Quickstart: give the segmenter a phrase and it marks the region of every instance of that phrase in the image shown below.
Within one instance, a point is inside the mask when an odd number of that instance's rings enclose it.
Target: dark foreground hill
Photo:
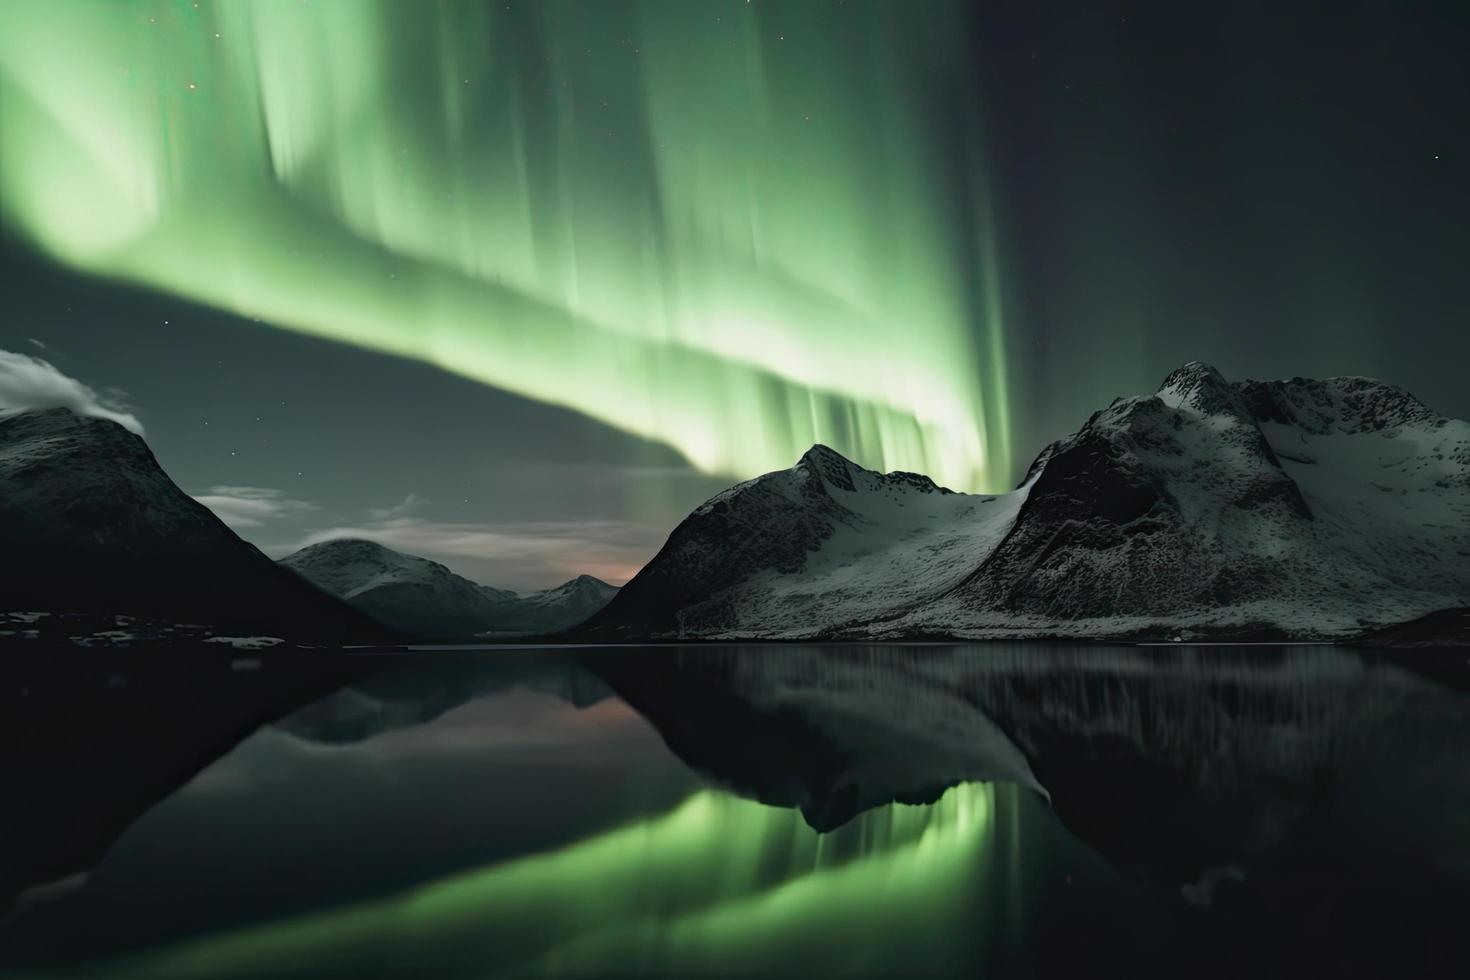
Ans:
[[[389,638],[387,630],[268,559],[172,482],[141,438],[110,420],[78,416],[65,409],[0,413],[0,577],[0,611],[30,613],[73,614],[93,623],[110,621],[189,624],[226,633],[257,634],[320,642],[371,641]]]

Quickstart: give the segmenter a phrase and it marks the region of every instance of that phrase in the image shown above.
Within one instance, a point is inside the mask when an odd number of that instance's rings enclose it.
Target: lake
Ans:
[[[605,976],[1470,976],[1463,932],[1470,905],[1470,674],[1464,651],[1382,655],[1335,648],[1149,648],[982,644],[494,649],[365,656],[116,654],[9,656],[0,668],[0,765],[6,785],[0,827],[0,975],[163,978]]]

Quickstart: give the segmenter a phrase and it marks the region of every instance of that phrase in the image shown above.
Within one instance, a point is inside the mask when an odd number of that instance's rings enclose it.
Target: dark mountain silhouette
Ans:
[[[383,640],[390,632],[281,567],[243,540],[169,479],[141,438],[111,420],[79,416],[63,408],[0,414],[0,550],[6,557],[0,569],[0,602],[5,610],[79,614],[104,622],[117,615],[171,624],[194,624],[223,632],[252,633],[323,642]]]

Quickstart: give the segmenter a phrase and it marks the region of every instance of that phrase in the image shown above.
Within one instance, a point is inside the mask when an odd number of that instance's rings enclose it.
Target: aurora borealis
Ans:
[[[874,467],[917,470],[964,489],[1004,485],[1010,478],[1004,308],[978,117],[960,120],[963,152],[956,162],[953,117],[936,127],[926,105],[975,87],[958,4],[931,3],[918,19],[892,5],[623,3],[173,2],[20,2],[6,5],[1,43],[4,219],[40,250],[78,269],[171,292],[277,326],[432,363],[486,384],[581,412],[673,447],[703,471],[741,478],[788,465],[813,442],[827,442]]]
[[[1150,392],[1173,367],[1201,358],[1234,378],[1375,376],[1407,388],[1440,414],[1467,418],[1470,215],[1467,20],[1458,5],[1187,5],[1117,0],[1047,4],[874,0],[8,0],[0,19],[0,350],[41,358],[140,422],[165,469],[192,494],[241,489],[240,507],[275,501],[269,518],[236,529],[275,557],[327,535],[365,536],[499,586],[544,589],[583,571],[625,581],[689,511],[735,480],[789,465],[816,440],[870,467],[917,469],[956,489],[1007,489],[1042,449],[1117,396]]]

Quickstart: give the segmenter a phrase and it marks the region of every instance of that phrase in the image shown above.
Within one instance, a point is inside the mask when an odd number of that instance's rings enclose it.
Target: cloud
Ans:
[[[288,498],[283,491],[270,488],[219,485],[211,487],[207,493],[194,495],[194,499],[208,508],[230,527],[235,529],[263,527],[270,522],[318,510],[316,506],[305,501]]]
[[[664,533],[639,523],[607,520],[487,523],[439,522],[409,517],[393,517],[356,526],[333,527],[313,531],[286,548],[266,550],[284,553],[327,541],[349,538],[370,540],[397,551],[437,560],[472,578],[498,587],[535,588],[550,586],[582,574],[591,574],[617,585],[634,575],[663,541]]]
[[[386,509],[374,509],[367,512],[374,521],[388,521],[404,517],[420,507],[425,502],[415,494],[410,492],[401,503]]]
[[[63,373],[44,359],[0,349],[0,409],[67,408],[80,415],[109,419],[140,435],[144,434],[143,426],[121,401],[117,391],[102,396],[83,383]]]

